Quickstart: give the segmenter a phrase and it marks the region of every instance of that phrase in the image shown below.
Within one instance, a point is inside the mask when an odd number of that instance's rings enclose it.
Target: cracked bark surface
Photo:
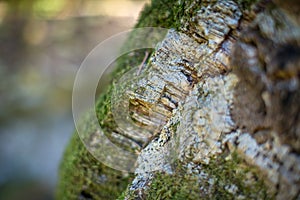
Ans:
[[[116,126],[111,136],[120,141],[118,134],[123,130],[122,144],[126,139],[134,151],[139,150],[135,173],[126,190],[120,198],[127,199],[279,199],[300,199],[300,106],[299,102],[300,56],[300,33],[299,8],[297,2],[290,0],[285,3],[277,1],[260,1],[245,9],[243,1],[218,1],[193,1],[185,11],[193,14],[188,16],[188,20],[182,19],[177,30],[171,29],[150,58],[133,83],[126,87],[122,97],[113,97],[112,101],[121,105],[129,103],[129,116],[143,131],[135,131],[130,127],[120,130]],[[101,191],[89,190],[91,199],[101,199]],[[132,77],[136,76],[136,70],[132,70]],[[292,10],[288,5],[295,5]]]

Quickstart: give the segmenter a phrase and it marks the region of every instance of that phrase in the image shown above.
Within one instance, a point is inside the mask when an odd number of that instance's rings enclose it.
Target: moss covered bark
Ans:
[[[212,158],[209,164],[205,165],[197,162],[192,168],[197,168],[198,172],[193,171],[186,163],[177,162],[173,167],[173,174],[169,174],[162,172],[157,172],[153,174],[154,178],[150,181],[148,186],[142,194],[139,194],[129,188],[134,175],[117,171],[107,167],[95,159],[86,149],[80,140],[76,132],[66,150],[60,169],[60,179],[57,190],[57,199],[122,199],[126,198],[139,199],[231,199],[235,198],[244,199],[270,199],[274,198],[273,194],[268,189],[265,182],[259,178],[260,170],[246,162],[236,151],[229,153],[226,151],[216,157]],[[186,31],[189,25],[193,26],[193,17],[200,7],[210,2],[204,1],[190,0],[186,1],[152,0],[151,4],[146,6],[141,13],[139,21],[135,27],[156,27],[173,28],[178,31],[185,32],[188,36],[193,34]],[[113,85],[112,82],[107,90],[98,97],[96,111],[99,122],[105,133],[109,138],[111,132],[115,129],[116,125],[113,119],[110,102]],[[118,62],[118,66],[112,74],[113,79],[117,79],[123,74],[131,68],[140,64],[144,56],[145,50],[138,50],[129,56],[127,55],[121,57]],[[236,0],[240,10],[250,18],[261,9],[266,1],[261,1],[255,12],[249,14],[248,11],[257,1],[241,0]],[[137,42],[133,39],[128,41],[126,45],[130,46],[132,42]],[[87,122],[87,127],[94,125]],[[146,49],[148,52],[153,50]]]
[[[57,188],[56,199],[115,199],[120,196],[130,182],[132,175],[123,173],[107,167],[95,159],[87,150],[77,134],[75,132],[65,152],[61,165],[59,175],[60,179]],[[176,3],[178,1],[154,0],[151,4],[146,6],[140,16],[139,21],[135,27],[162,27],[166,28],[175,27],[184,8]],[[113,84],[108,86],[106,91],[100,95],[97,101],[96,113],[103,131],[108,135],[111,130],[116,126],[111,112],[110,101]],[[116,79],[131,68],[140,64],[147,49],[133,52],[134,55],[129,56],[125,55],[118,60],[118,66],[111,75]],[[130,42],[137,42],[135,41],[129,41],[126,45],[131,46]]]
[[[267,187],[265,186],[262,178],[258,176],[258,171],[254,168],[249,168],[239,156],[236,152],[229,155],[221,155],[210,162],[209,165],[202,165],[200,168],[202,175],[191,173],[184,163],[176,162],[176,169],[174,174],[169,174],[157,173],[154,179],[145,195],[144,199],[172,199],[176,200],[189,199],[236,199],[273,199],[272,195],[268,194]],[[247,177],[251,176],[255,181],[247,184]],[[216,181],[216,184],[211,182]],[[238,188],[239,191],[234,191]],[[226,159],[230,157],[230,159]]]
[[[98,161],[88,152],[76,133],[75,133],[66,151],[62,164],[61,163],[60,179],[56,196],[57,199],[116,199],[127,186],[128,183],[131,179],[129,174],[125,174],[121,172],[117,171],[105,166]]]

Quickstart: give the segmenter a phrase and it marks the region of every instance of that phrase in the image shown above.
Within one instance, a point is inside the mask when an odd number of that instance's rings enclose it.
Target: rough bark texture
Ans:
[[[57,195],[58,199],[114,199],[118,197],[122,199],[300,199],[300,193],[300,89],[300,32],[299,7],[296,1],[261,1],[257,2],[237,0],[185,1],[170,2],[153,0],[152,5],[145,8],[137,26],[161,26],[172,28],[158,46],[133,83],[123,85],[121,96],[111,96],[112,87],[98,101],[97,114],[107,136],[120,145],[125,145],[127,149],[140,152],[136,165],[135,174],[121,173],[108,168],[95,161],[75,136],[67,151],[61,167],[61,177]],[[110,100],[117,106],[129,103],[129,117],[135,121],[136,125],[143,128],[143,134],[147,136],[147,140],[138,140],[137,133],[118,129],[112,117]],[[128,69],[139,64],[139,57],[143,57],[143,52],[135,52],[134,57],[123,57],[115,74],[118,78]],[[93,124],[87,124],[86,133]],[[121,89],[115,86],[115,90]]]

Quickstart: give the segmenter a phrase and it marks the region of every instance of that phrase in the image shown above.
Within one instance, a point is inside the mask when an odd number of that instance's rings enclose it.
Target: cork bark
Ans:
[[[127,72],[127,80],[135,80],[129,84],[115,85],[99,98],[97,110],[99,121],[107,136],[117,144],[134,152],[139,152],[134,175],[109,169],[93,158],[75,136],[66,153],[60,172],[61,179],[58,185],[57,199],[64,199],[152,199],[300,199],[300,106],[299,102],[300,50],[300,32],[299,7],[296,1],[244,1],[240,0],[182,1],[171,2],[153,0],[152,5],[146,6],[136,27],[151,26],[162,26],[170,29],[138,74],[136,69]],[[138,131],[130,127],[121,130],[116,125],[112,116],[110,103],[121,110],[124,105],[129,105],[128,117],[134,121]],[[119,77],[138,63],[130,57],[124,57],[115,76]],[[134,53],[136,60],[144,55],[143,51]],[[93,125],[87,122],[86,131]],[[141,132],[145,136],[139,140]]]

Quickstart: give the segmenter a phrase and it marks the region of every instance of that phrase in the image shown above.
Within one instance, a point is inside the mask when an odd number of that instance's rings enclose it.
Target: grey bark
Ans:
[[[201,174],[202,165],[209,165],[212,158],[217,157],[227,152],[232,153],[237,152],[245,161],[249,168],[253,167],[259,169],[259,176],[264,176],[269,198],[284,199],[294,199],[299,198],[300,186],[300,116],[299,91],[300,55],[300,37],[298,5],[290,9],[284,2],[277,5],[258,4],[248,12],[242,12],[234,1],[216,1],[203,6],[192,18],[191,22],[182,25],[181,32],[170,31],[152,57],[151,62],[140,82],[133,88],[131,99],[134,116],[137,121],[151,127],[150,130],[154,130],[159,121],[163,122],[160,131],[150,143],[141,151],[136,172],[136,177],[128,191],[135,191],[128,195],[128,199],[134,194],[142,198],[153,180],[157,172],[145,173],[153,169],[157,169],[171,175],[175,170],[172,166],[172,161],[177,158],[186,166],[192,166],[198,169],[196,174],[200,181],[207,181]],[[236,188],[233,193],[238,198],[244,197],[239,192],[240,188]],[[208,196],[210,185],[200,191]],[[179,124],[175,131],[173,128],[174,124]],[[152,113],[151,118],[147,118],[150,111]],[[214,179],[210,173],[205,175]],[[230,184],[224,187],[231,188]],[[291,5],[296,4],[290,0]]]

